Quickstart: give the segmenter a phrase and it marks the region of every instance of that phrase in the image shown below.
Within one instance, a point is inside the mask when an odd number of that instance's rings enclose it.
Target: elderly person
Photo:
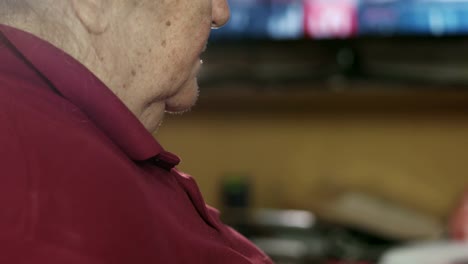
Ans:
[[[194,180],[173,168],[180,162],[176,156],[164,150],[151,135],[158,127],[165,112],[178,112],[188,110],[196,100],[198,92],[196,77],[201,65],[199,57],[205,46],[211,28],[224,25],[230,17],[226,0],[0,0],[0,263],[17,264],[42,263],[55,264],[123,264],[188,263],[221,263],[225,264],[272,263],[265,255],[239,234],[222,224],[215,210],[206,206]]]

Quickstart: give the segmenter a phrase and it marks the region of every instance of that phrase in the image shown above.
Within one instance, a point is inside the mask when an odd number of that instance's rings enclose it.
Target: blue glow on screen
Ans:
[[[231,14],[231,18],[229,22],[223,29],[215,30],[212,34],[212,39],[221,39],[225,38],[230,39],[246,38],[257,39],[295,39],[302,38],[304,33],[303,24],[303,5],[302,0],[281,0],[277,1],[265,0],[230,0]]]
[[[211,39],[215,40],[222,39],[289,39],[316,38],[345,38],[357,36],[391,36],[406,35],[429,36],[464,35],[468,35],[468,0],[229,0],[231,8],[231,19],[228,25],[221,29],[213,31]],[[355,17],[355,21],[347,19],[352,24],[346,27],[351,28],[356,28],[356,32],[336,36],[336,32],[340,32],[339,28],[330,27],[330,34],[326,32],[327,28],[321,30],[321,34],[317,35],[311,34],[310,23],[320,23],[327,26],[327,16],[319,12],[329,12],[334,9],[334,14],[341,14],[350,17]],[[349,15],[345,12],[355,12]]]
[[[362,0],[359,9],[359,35],[430,35],[434,36],[453,35],[463,35],[468,33],[468,1],[462,0],[428,0],[382,1],[366,1]]]

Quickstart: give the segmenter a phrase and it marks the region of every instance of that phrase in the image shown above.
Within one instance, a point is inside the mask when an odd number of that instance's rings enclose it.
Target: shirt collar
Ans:
[[[83,111],[89,118],[133,160],[141,161],[156,157],[155,160],[164,164],[166,168],[174,167],[181,161],[174,155],[166,152],[142,124],[117,97],[111,90],[83,65],[61,50],[46,42],[30,34],[8,26],[0,25],[0,32],[5,38],[9,45],[36,71],[44,77],[52,88]]]

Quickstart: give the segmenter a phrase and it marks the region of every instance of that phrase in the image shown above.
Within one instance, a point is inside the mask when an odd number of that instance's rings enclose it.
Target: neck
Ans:
[[[159,124],[154,122],[154,117],[148,113],[156,112],[162,113],[156,120],[161,120],[164,112],[164,104],[154,104],[151,108],[143,109],[137,98],[136,99],[128,87],[132,85],[132,73],[127,70],[128,64],[121,64],[123,54],[119,57],[114,56],[115,51],[108,48],[114,45],[106,40],[105,36],[90,34],[75,15],[73,10],[65,5],[54,8],[56,14],[61,14],[62,18],[56,20],[55,16],[47,16],[45,11],[39,11],[34,15],[28,16],[28,19],[18,16],[14,19],[2,19],[0,15],[0,23],[11,26],[30,33],[50,43],[69,54],[81,63],[106,84],[140,120],[151,131],[156,130]],[[62,16],[68,16],[65,20]],[[42,14],[41,18],[37,14]]]

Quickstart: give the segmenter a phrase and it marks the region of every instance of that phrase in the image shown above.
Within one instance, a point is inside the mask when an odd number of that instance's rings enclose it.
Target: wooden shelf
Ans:
[[[444,111],[468,112],[468,91],[458,90],[452,87],[428,87],[412,85],[366,84],[349,84],[345,86],[325,89],[321,86],[317,87],[311,86],[306,87],[292,86],[287,88],[242,86],[234,87],[227,86],[219,89],[211,88],[202,91],[196,111],[202,111],[222,110],[227,111],[297,111],[319,110],[324,111],[421,111],[425,112]]]

